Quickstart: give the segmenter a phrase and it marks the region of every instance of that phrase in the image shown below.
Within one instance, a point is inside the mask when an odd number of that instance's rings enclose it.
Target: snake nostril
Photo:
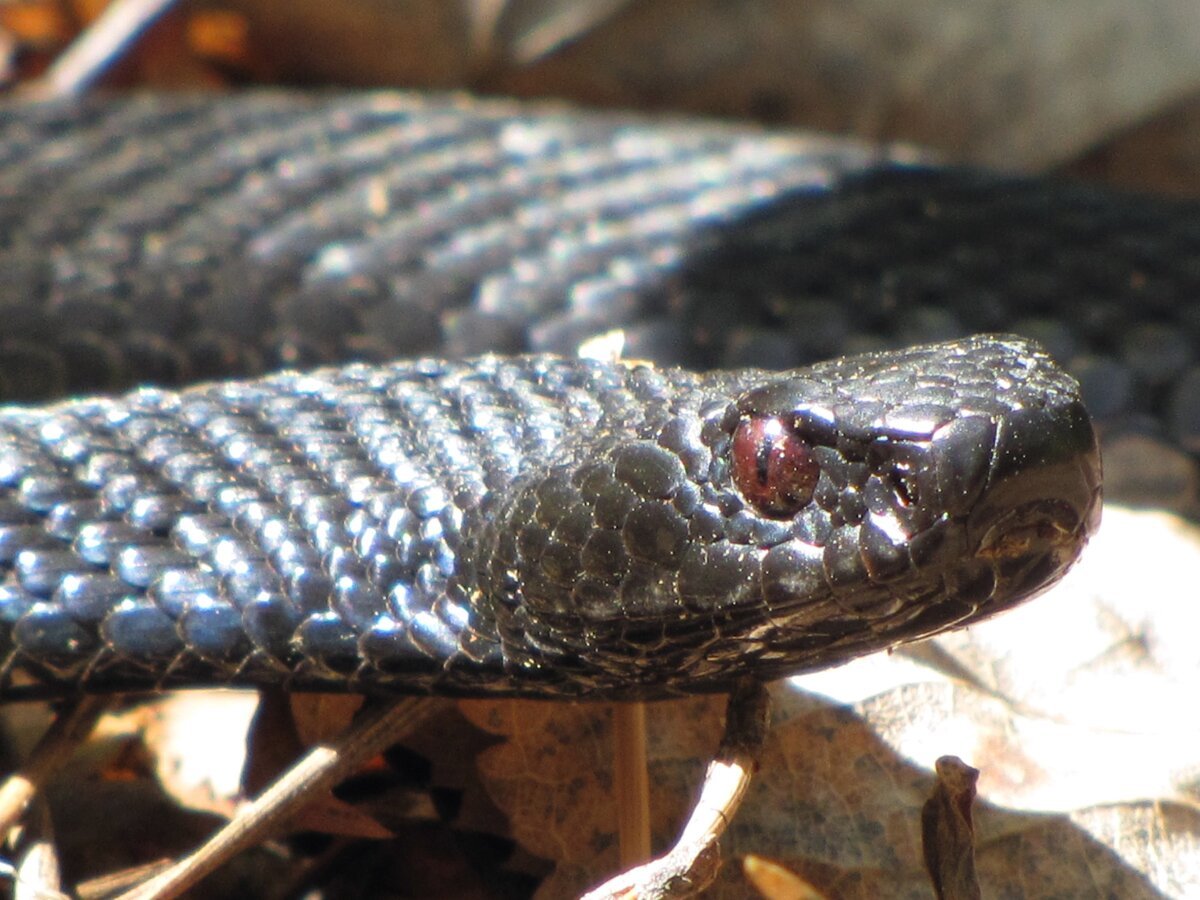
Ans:
[[[874,464],[874,475],[897,508],[910,509],[920,505],[925,492],[919,468],[920,464],[915,460],[907,458],[903,455],[882,450],[883,458]],[[876,446],[882,448],[883,443]]]
[[[920,502],[920,491],[915,473],[908,466],[899,465],[891,472],[891,482],[894,493],[902,506],[907,507],[916,507]]]
[[[731,453],[732,478],[742,497],[762,514],[780,518],[792,515],[811,502],[820,473],[820,467],[809,443],[797,435],[780,416],[762,415],[743,418],[734,431]]]

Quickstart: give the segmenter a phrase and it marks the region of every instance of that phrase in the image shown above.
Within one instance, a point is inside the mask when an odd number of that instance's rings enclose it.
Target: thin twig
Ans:
[[[160,858],[153,861],[111,872],[82,881],[74,885],[74,900],[107,900],[121,892],[127,891],[166,870],[175,862],[169,858]]]
[[[74,701],[59,713],[21,768],[7,777],[0,786],[0,835],[6,834],[19,819],[31,800],[38,792],[47,780],[70,756],[92,731],[96,722],[112,703],[112,697],[83,697]]]
[[[373,757],[408,734],[433,711],[439,701],[431,698],[408,698],[370,713],[332,746],[315,746],[258,797],[242,807],[234,818],[203,845],[164,872],[121,896],[117,900],[160,900],[178,896],[243,849],[261,843],[316,794],[331,788]]]
[[[115,0],[55,61],[42,78],[26,87],[25,93],[42,100],[79,95],[91,88],[128,50],[149,27],[176,4],[179,0]]]
[[[717,841],[732,819],[758,766],[758,758],[768,730],[769,696],[764,685],[747,679],[736,686],[727,703],[725,732],[720,746],[706,773],[699,797],[675,846],[664,855],[615,877],[586,894],[582,900],[657,900],[695,895],[709,885],[719,871],[720,861]]]
[[[617,14],[630,4],[630,0],[592,0],[588,3],[561,4],[556,11],[542,17],[540,21],[520,34],[512,43],[511,57],[520,65],[529,66],[551,55],[617,16]]]
[[[641,703],[618,703],[613,706],[614,762],[615,799],[617,805],[620,864],[624,870],[649,860],[651,852],[651,841],[649,799],[649,777],[647,765],[645,705]]]
[[[15,869],[12,896],[14,900],[70,900],[61,890],[61,873],[49,809],[44,798],[39,797],[25,816],[25,824],[16,848],[18,863]]]

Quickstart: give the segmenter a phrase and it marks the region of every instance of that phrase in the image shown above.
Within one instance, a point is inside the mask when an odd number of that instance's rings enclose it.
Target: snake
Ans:
[[[6,105],[0,118],[0,608],[0,699],[233,684],[386,694],[652,700],[811,671],[977,622],[1049,589],[1072,564],[1099,524],[1101,493],[1100,441],[1131,430],[1188,458],[1197,444],[1195,296],[1200,229],[1193,205],[1040,178],[940,166],[907,149],[732,125],[427,94],[254,91],[228,97],[145,95]]]

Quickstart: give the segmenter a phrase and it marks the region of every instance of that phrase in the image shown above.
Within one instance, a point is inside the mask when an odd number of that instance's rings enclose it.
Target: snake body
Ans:
[[[813,669],[982,618],[1045,589],[1069,566],[1097,522],[1099,455],[1078,387],[1035,343],[1014,337],[960,339],[885,353],[879,347],[973,331],[1022,331],[1043,339],[1073,370],[1107,421],[1134,420],[1156,438],[1186,447],[1193,431],[1191,323],[1177,302],[1200,278],[1183,250],[1200,239],[1185,206],[1106,197],[1083,188],[919,166],[857,145],[724,128],[390,94],[312,97],[270,93],[223,100],[160,97],[6,109],[0,125],[0,304],[10,325],[0,339],[0,388],[18,402],[0,412],[0,624],[5,696],[203,684],[270,684],[338,690],[654,698]],[[620,328],[629,359],[656,359],[660,366],[575,359],[581,341]],[[237,378],[178,391],[151,387],[108,399],[29,401],[218,377]],[[363,363],[257,378],[258,373],[349,358]],[[863,352],[799,371],[798,360]]]

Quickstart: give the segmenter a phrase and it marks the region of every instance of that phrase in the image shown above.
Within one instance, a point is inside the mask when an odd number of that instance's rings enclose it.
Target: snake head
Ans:
[[[1100,463],[1095,434],[1074,382],[1032,341],[1000,336],[859,356],[784,374],[746,371],[690,377],[635,371],[624,389],[649,401],[638,421],[598,422],[585,449],[562,448],[562,459],[516,486],[500,505],[482,578],[510,668],[528,675],[552,671],[570,693],[648,697],[725,688],[737,676],[769,678],[815,669],[986,618],[1048,588],[1068,569],[1097,525],[1100,511]]]
[[[1101,469],[1097,439],[1075,383],[1033,342],[1009,336],[984,336],[947,344],[847,359],[810,370],[798,378],[787,376],[744,394],[726,411],[711,443],[715,460],[727,460],[729,484],[756,516],[789,524],[790,536],[769,546],[760,543],[759,590],[769,615],[756,629],[761,664],[778,672],[812,668],[984,619],[1047,590],[1071,566],[1100,521]],[[772,479],[798,486],[782,490]]]

